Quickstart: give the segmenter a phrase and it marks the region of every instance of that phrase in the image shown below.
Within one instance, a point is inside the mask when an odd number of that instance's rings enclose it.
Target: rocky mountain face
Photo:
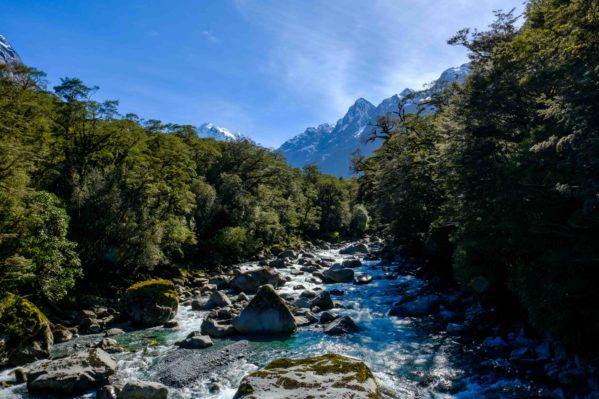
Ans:
[[[284,143],[278,150],[286,156],[291,166],[302,167],[309,164],[315,164],[324,172],[339,176],[347,177],[351,176],[351,159],[354,152],[358,150],[365,155],[369,155],[381,145],[381,141],[367,142],[368,138],[376,127],[379,118],[398,112],[401,100],[406,112],[415,112],[419,106],[424,107],[424,113],[433,111],[432,107],[423,105],[433,94],[446,88],[454,82],[462,84],[469,71],[467,63],[459,67],[451,68],[444,71],[439,78],[426,88],[419,91],[407,89],[384,100],[377,106],[362,98],[358,99],[348,110],[346,114],[333,125],[325,123],[315,128],[311,126],[302,133]]]
[[[215,139],[219,141],[234,141],[239,140],[244,138],[243,134],[232,132],[224,128],[218,127],[211,123],[205,123],[197,128],[198,137],[203,138],[210,138]]]
[[[17,52],[16,52],[8,41],[4,36],[0,35],[0,64],[18,63],[22,63],[21,59]]]

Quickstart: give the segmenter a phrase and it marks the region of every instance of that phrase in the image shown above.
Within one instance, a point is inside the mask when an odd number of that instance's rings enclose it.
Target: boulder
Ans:
[[[263,285],[259,289],[256,295],[245,308],[238,317],[233,319],[233,325],[236,330],[244,334],[292,334],[296,329],[296,325],[294,317],[286,302],[279,296],[271,285]]]
[[[373,277],[370,275],[366,273],[360,273],[355,275],[354,280],[354,284],[359,285],[363,285],[371,283],[373,281]]]
[[[327,311],[325,311],[321,313],[320,318],[320,323],[323,324],[327,324],[333,321],[339,317],[338,315],[333,312]]]
[[[362,266],[362,262],[358,259],[352,259],[348,260],[344,260],[342,263],[342,266],[348,268],[355,268],[360,267]]]
[[[230,306],[233,304],[232,303],[228,296],[222,291],[215,291],[210,295],[209,300],[217,307],[225,307]]]
[[[296,259],[298,256],[297,252],[293,250],[287,250],[278,254],[278,258],[281,259]]]
[[[369,252],[368,248],[365,244],[361,243],[357,243],[346,247],[341,249],[339,252],[341,254],[346,254],[350,255],[359,253],[363,254],[367,254]]]
[[[71,330],[64,326],[60,324],[56,324],[53,329],[52,332],[54,338],[54,342],[57,343],[61,343],[70,341],[73,337],[73,333]]]
[[[288,266],[286,260],[284,259],[277,259],[270,261],[268,264],[270,267],[279,269],[280,268],[285,268]]]
[[[323,276],[326,282],[337,283],[348,283],[353,281],[354,275],[354,271],[349,268],[344,268],[340,265],[334,265],[328,269],[323,272]]]
[[[403,303],[391,309],[390,314],[391,316],[408,317],[419,317],[431,314],[438,310],[440,303],[440,299],[438,295],[431,294],[422,296],[408,302]]]
[[[48,357],[54,341],[50,323],[46,316],[32,303],[26,299],[10,293],[6,293],[0,299],[0,366],[7,365],[20,365]]]
[[[322,310],[328,310],[334,308],[334,304],[330,294],[328,291],[322,291],[317,297],[313,299],[311,303],[311,307],[318,307]]]
[[[213,319],[203,320],[201,327],[201,335],[207,335],[214,338],[222,338],[234,336],[238,334],[237,330],[230,324],[221,324]]]
[[[178,308],[178,296],[173,283],[167,280],[149,280],[136,283],[127,289],[123,297],[121,302],[124,313],[128,315],[134,323],[146,326],[154,326],[161,325],[171,319],[176,315]]]
[[[197,297],[199,298],[194,298],[191,303],[191,306],[192,310],[201,311],[205,311],[213,309],[215,304],[208,299],[209,298],[201,297]]]
[[[36,366],[29,372],[28,376],[27,387],[30,392],[42,391],[55,393],[70,394],[87,390],[99,387],[106,383],[109,377],[115,373],[117,365],[113,358],[107,353],[101,349],[94,348],[83,351],[77,352],[67,357],[46,362]]]
[[[277,287],[284,285],[284,281],[277,272],[268,267],[264,267],[259,269],[240,274],[231,281],[231,286],[241,292],[248,294],[255,294],[260,286],[267,284]]]
[[[328,335],[341,335],[360,331],[360,329],[355,323],[349,316],[344,316],[337,318],[325,326],[323,332]]]
[[[168,395],[168,388],[162,384],[154,382],[144,381],[129,381],[123,388],[119,394],[117,399],[167,399]]]
[[[364,399],[382,399],[378,384],[372,373],[364,363],[356,359],[336,354],[327,354],[325,355],[300,359],[277,359],[271,362],[262,369],[254,372],[243,378],[233,399],[269,398],[302,399],[306,398],[319,399],[334,399],[341,398]]]
[[[104,335],[106,336],[104,337],[111,337],[121,335],[126,333],[121,329],[117,328],[111,328],[107,330],[106,330]]]
[[[180,348],[187,349],[203,349],[212,346],[213,342],[209,336],[203,335],[202,336],[200,332],[194,331],[187,336],[185,340],[177,343]]]
[[[96,344],[96,347],[101,349],[107,352],[108,353],[117,353],[125,351],[125,349],[119,345],[117,341],[111,338],[103,338],[101,341]]]

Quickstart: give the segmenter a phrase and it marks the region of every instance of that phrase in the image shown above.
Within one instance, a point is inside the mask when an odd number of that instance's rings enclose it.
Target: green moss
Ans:
[[[172,281],[156,279],[154,280],[148,280],[135,283],[126,290],[123,300],[126,302],[143,300],[147,298],[151,298],[157,301],[156,303],[161,306],[172,306],[176,304],[178,305],[178,296]]]
[[[373,375],[366,365],[360,362],[354,361],[343,356],[335,354],[324,355],[302,359],[286,359],[288,358],[277,359],[271,362],[264,368],[265,370],[284,369],[288,369],[294,367],[303,366],[309,369],[318,375],[333,374],[347,375],[352,373],[352,376],[345,377],[344,380],[348,380],[357,381],[362,383],[370,379],[374,379]]]
[[[47,335],[50,324],[46,316],[32,303],[26,299],[10,293],[6,293],[0,300],[0,330],[8,335],[12,343],[20,343],[37,336],[41,333]]]

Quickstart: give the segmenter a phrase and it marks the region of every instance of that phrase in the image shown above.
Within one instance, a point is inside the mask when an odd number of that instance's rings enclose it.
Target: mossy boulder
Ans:
[[[255,335],[262,334],[292,334],[297,328],[295,319],[291,311],[285,301],[279,296],[271,285],[264,285],[259,288],[257,293],[240,315],[233,320],[233,325],[237,331],[243,334]]]
[[[234,397],[236,399],[303,399],[307,398],[316,399],[350,398],[355,399],[382,399],[379,389],[378,384],[369,368],[362,362],[356,359],[336,354],[327,354],[325,355],[300,359],[278,359],[271,362],[262,369],[251,373],[243,379]]]
[[[7,365],[20,365],[48,357],[54,340],[51,328],[51,324],[45,315],[32,303],[26,299],[10,293],[6,293],[0,299],[0,366]]]
[[[135,324],[146,326],[154,326],[161,325],[173,318],[176,314],[178,309],[178,296],[173,283],[168,280],[147,280],[135,284],[129,287],[124,294],[121,302],[124,313],[128,315]]]

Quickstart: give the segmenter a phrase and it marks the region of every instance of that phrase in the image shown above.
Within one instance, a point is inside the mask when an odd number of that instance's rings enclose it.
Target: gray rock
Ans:
[[[267,284],[277,287],[284,285],[284,281],[277,272],[267,267],[243,273],[235,277],[231,282],[232,287],[241,292],[248,294],[255,294],[260,286]]]
[[[365,244],[361,243],[357,243],[346,247],[341,249],[339,252],[341,254],[348,254],[350,255],[358,253],[366,254],[369,252],[368,248]]]
[[[320,323],[323,324],[327,324],[333,321],[339,317],[336,313],[328,311],[325,311],[320,314]]]
[[[342,262],[342,266],[348,268],[356,268],[362,266],[362,262],[360,260],[356,259],[352,259],[350,260],[346,260]]]
[[[66,327],[60,324],[56,324],[53,329],[52,333],[54,338],[54,343],[60,343],[67,342],[73,339],[73,333]]]
[[[351,333],[355,333],[361,330],[349,316],[344,316],[336,319],[331,322],[325,326],[323,332],[328,335],[341,335]]]
[[[213,342],[209,336],[203,335],[199,332],[192,332],[187,336],[185,340],[177,343],[180,348],[187,349],[204,349],[208,347],[213,346]]]
[[[142,381],[129,381],[118,395],[118,399],[167,399],[168,395],[168,388],[162,384],[156,382]]]
[[[317,293],[313,292],[315,291],[308,290],[304,290],[300,295],[301,298],[304,298],[313,299],[317,297]]]
[[[112,385],[105,385],[97,392],[96,397],[96,399],[117,399],[118,397],[118,391],[116,387]]]
[[[354,271],[349,268],[344,268],[340,265],[333,265],[332,267],[324,271],[322,274],[324,278],[325,282],[340,283],[348,283],[353,281],[354,275]]]
[[[67,357],[46,362],[36,366],[32,369],[28,376],[27,387],[30,392],[42,391],[46,392],[70,394],[98,387],[107,382],[108,377],[115,373],[117,365],[113,358],[107,353],[101,349],[96,348],[78,352]]]
[[[215,291],[210,295],[209,300],[213,302],[216,307],[225,307],[230,306],[233,304],[232,303],[228,296],[222,291]]]
[[[311,307],[318,307],[322,310],[328,310],[334,308],[334,304],[329,292],[327,291],[322,291],[317,297],[313,299],[311,303]]]
[[[279,259],[295,259],[299,256],[298,255],[295,250],[288,250],[281,252],[278,256]]]
[[[106,330],[104,335],[106,336],[104,337],[111,337],[121,335],[125,333],[122,329],[116,328],[111,328],[107,330]]]
[[[275,259],[268,263],[268,266],[279,269],[280,268],[286,268],[288,265],[285,259]]]
[[[234,336],[238,334],[238,331],[230,324],[221,324],[214,320],[209,319],[203,321],[201,327],[201,335],[207,335],[214,338],[222,338]]]
[[[178,349],[169,353],[165,356],[159,359],[152,369],[154,378],[166,385],[179,388],[194,384],[202,380],[207,380],[211,375],[218,374],[233,367],[241,359],[247,354],[249,345],[247,341],[240,341],[227,346],[219,350],[203,351],[183,349]]]
[[[296,330],[296,325],[294,317],[284,300],[279,296],[271,285],[265,285],[260,287],[256,295],[239,316],[233,319],[233,325],[236,330],[244,334],[290,334]]]

